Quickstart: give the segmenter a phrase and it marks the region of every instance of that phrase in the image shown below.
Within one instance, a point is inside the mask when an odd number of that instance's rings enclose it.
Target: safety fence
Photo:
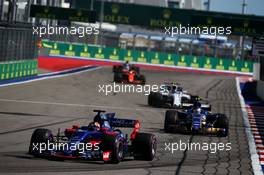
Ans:
[[[0,56],[0,62],[23,60],[37,59],[37,43],[38,39],[37,36],[32,35],[32,24],[24,23],[5,23],[0,21],[0,51],[1,49]]]
[[[34,60],[22,60],[10,62],[0,62],[0,80],[4,80],[16,78],[20,78],[22,77],[36,75],[38,72],[38,63],[36,59]]]
[[[245,61],[230,59],[216,58],[212,57],[196,56],[190,56],[173,54],[160,52],[146,51],[142,51],[122,49],[109,47],[104,47],[74,43],[58,42],[47,40],[42,40],[42,47],[48,49],[49,55],[57,55],[69,57],[79,57],[83,59],[95,59],[109,61],[123,61],[128,60],[132,62],[139,63],[155,65],[159,66],[172,66],[186,68],[196,69],[215,70],[233,72],[238,72],[253,73],[253,61]]]
[[[20,23],[18,22],[14,23],[0,22],[0,81],[9,79],[18,78],[35,75],[38,73],[37,70],[38,65],[37,58],[38,48],[37,44],[38,38],[32,34],[32,24],[26,23]]]

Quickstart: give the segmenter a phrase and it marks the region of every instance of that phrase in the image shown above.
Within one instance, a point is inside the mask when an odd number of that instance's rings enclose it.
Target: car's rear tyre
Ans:
[[[150,106],[154,106],[154,100],[155,92],[150,92],[150,93],[148,97],[148,105]]]
[[[172,131],[170,125],[175,125],[177,124],[178,116],[178,112],[174,110],[167,110],[165,116],[164,127],[164,131],[166,132],[170,132]]]
[[[121,73],[115,73],[114,76],[114,82],[119,83],[123,82],[122,81],[122,77],[123,78]]]
[[[145,85],[146,81],[146,79],[144,75],[140,75],[139,80],[141,80],[141,85]]]
[[[113,68],[112,72],[113,71],[115,73],[120,72],[122,70],[122,66],[118,65],[114,65]]]
[[[191,103],[191,100],[185,96],[184,96],[182,97],[181,98],[181,102],[184,103]]]
[[[162,94],[161,94],[157,92],[151,92],[150,96],[149,94],[149,99],[151,99],[151,106],[158,107],[162,106],[163,102]]]
[[[223,131],[219,131],[217,132],[217,136],[221,137],[225,137],[228,136],[229,130],[229,122],[227,116],[223,114],[217,114],[218,116],[217,121],[215,123],[214,127],[217,128],[224,129]]]
[[[209,111],[210,112],[212,108],[212,106],[210,104],[209,107],[208,106],[207,111]]]
[[[116,66],[113,66],[112,69],[113,74],[114,73],[116,69]]]
[[[134,71],[139,74],[140,70],[139,67],[131,66],[131,70],[135,70]]]
[[[157,141],[155,135],[146,133],[137,133],[137,134],[135,138],[132,143],[134,158],[134,159],[139,160],[144,160],[149,161],[153,160],[156,154],[157,145]]]
[[[103,146],[103,151],[111,151],[111,155],[109,163],[114,163],[116,164],[122,161],[124,156],[124,152],[123,147],[124,147],[122,139],[118,138],[114,135],[106,135],[104,139]]]
[[[43,153],[40,153],[40,150],[37,150],[37,148],[34,146],[38,146],[38,149],[40,148],[40,144],[46,144],[46,149],[48,146],[47,144],[49,140],[49,142],[53,142],[54,141],[52,131],[48,129],[39,128],[39,129],[34,130],[34,131],[31,137],[29,148],[29,154],[31,154],[35,156],[39,156]],[[43,152],[44,153],[46,150],[43,151]]]

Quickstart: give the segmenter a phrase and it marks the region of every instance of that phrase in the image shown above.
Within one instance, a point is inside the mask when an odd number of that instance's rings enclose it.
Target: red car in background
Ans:
[[[121,65],[115,66],[113,67],[114,77],[114,82],[118,83],[122,83],[137,84],[145,85],[146,81],[146,79],[144,75],[140,74],[140,72],[139,67],[134,66],[132,65],[128,65],[128,63],[123,64],[125,65]]]

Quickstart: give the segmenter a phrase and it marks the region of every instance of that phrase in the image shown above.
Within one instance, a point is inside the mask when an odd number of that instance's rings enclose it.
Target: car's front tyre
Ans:
[[[119,83],[121,83],[123,78],[123,77],[122,73],[118,73],[118,72],[114,74],[114,82]]]
[[[31,137],[29,148],[29,154],[31,154],[35,156],[39,156],[43,153],[47,151],[48,146],[48,142],[52,142],[54,141],[52,131],[48,129],[41,128],[34,130],[34,131]],[[40,152],[40,147],[41,145],[46,147],[47,148],[41,151]]]
[[[167,110],[165,116],[164,127],[164,131],[167,132],[171,132],[171,128],[170,125],[175,125],[177,124],[178,116],[178,112],[174,110]]]
[[[103,151],[111,151],[111,153],[110,160],[107,162],[116,164],[122,161],[124,157],[124,147],[122,139],[119,138],[114,135],[106,135],[105,139],[104,137],[103,147]]]
[[[222,129],[217,132],[217,136],[221,137],[225,137],[228,136],[229,130],[229,122],[227,116],[223,114],[217,114],[218,116],[215,123],[214,127],[217,128]]]

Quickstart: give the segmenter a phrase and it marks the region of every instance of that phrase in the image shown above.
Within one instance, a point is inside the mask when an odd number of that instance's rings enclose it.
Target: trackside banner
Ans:
[[[183,67],[197,69],[202,69],[213,70],[239,72],[249,73],[253,73],[253,62],[249,61],[244,61],[229,59],[218,58],[198,56],[187,56],[183,55],[171,54],[159,52],[145,51],[129,50],[116,48],[106,47],[100,47],[82,44],[57,42],[46,40],[42,40],[42,47],[49,49],[49,55],[60,55],[70,57],[80,57],[90,59],[102,59],[108,61],[121,61],[128,60],[132,62],[148,64],[173,66]]]
[[[6,80],[15,78],[19,78],[28,76],[37,75],[38,71],[38,63],[37,59],[35,60],[25,60],[6,62],[1,62],[0,65],[0,81],[2,80]]]

